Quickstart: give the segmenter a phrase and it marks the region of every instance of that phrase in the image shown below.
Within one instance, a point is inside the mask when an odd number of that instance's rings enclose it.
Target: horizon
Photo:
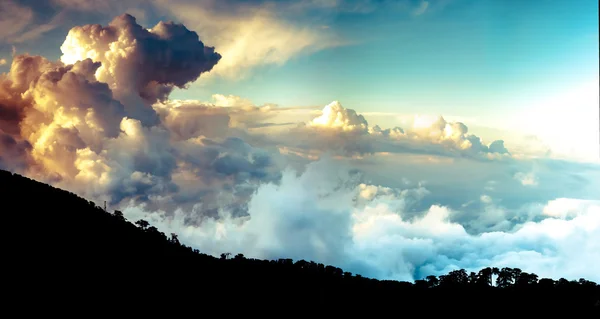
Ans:
[[[109,0],[102,3],[84,0],[54,0],[39,4],[24,0],[8,0],[0,4],[0,51],[0,167],[122,210],[129,220],[145,219],[166,233],[177,233],[182,242],[213,255],[229,250],[264,259],[288,258],[314,260],[373,278],[414,281],[424,275],[446,273],[455,269],[480,269],[492,263],[554,278],[584,278],[600,282],[600,276],[584,266],[600,262],[600,192],[600,119],[598,63],[598,2],[583,0],[555,4],[541,1],[443,0],[273,1]]]

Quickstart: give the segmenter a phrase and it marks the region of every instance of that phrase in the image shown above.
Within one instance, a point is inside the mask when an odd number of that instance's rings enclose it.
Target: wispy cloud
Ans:
[[[422,0],[419,5],[420,6],[415,9],[414,9],[412,13],[417,16],[424,14],[427,10],[429,6],[429,2],[424,0]]]
[[[299,54],[308,54],[321,50],[346,44],[348,42],[329,30],[309,25],[299,25],[285,20],[270,6],[251,7],[242,5],[243,9],[223,10],[218,6],[210,4],[200,6],[194,1],[181,0],[169,1],[156,0],[156,4],[197,32],[210,44],[218,47],[224,58],[211,74],[223,76],[232,79],[244,78],[249,70],[257,66],[273,64],[280,65]]]
[[[5,41],[23,32],[24,29],[27,28],[34,19],[34,14],[32,9],[28,7],[20,5],[12,0],[9,0],[0,2],[0,37]]]

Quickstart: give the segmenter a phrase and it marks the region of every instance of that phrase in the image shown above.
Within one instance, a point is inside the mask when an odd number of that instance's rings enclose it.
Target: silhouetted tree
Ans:
[[[499,271],[498,276],[496,282],[497,287],[503,288],[508,287],[513,284],[514,275],[513,271],[511,268],[505,267]]]
[[[452,271],[446,275],[439,276],[440,280],[440,285],[443,286],[449,286],[464,285],[468,284],[469,281],[468,276],[465,270],[463,269],[459,269],[461,270],[456,270]]]
[[[177,234],[173,233],[171,233],[171,240],[170,238],[171,242],[172,242],[176,244],[180,244],[180,242],[179,242]]]
[[[555,286],[560,288],[564,288],[568,286],[569,285],[569,281],[568,280],[564,278],[560,278],[557,282],[556,280]]]
[[[518,276],[515,281],[515,285],[522,287],[525,286],[530,286],[537,283],[538,277],[536,274],[530,274],[526,272],[520,272]]]
[[[300,269],[308,269],[309,267],[309,263],[307,261],[303,260],[299,260],[295,262],[295,266]]]
[[[145,230],[148,226],[149,228],[149,223],[145,220],[141,219],[137,221],[136,222],[135,224],[139,226],[142,230]]]
[[[480,286],[486,287],[490,287],[492,284],[492,279],[493,269],[489,267],[482,269],[478,272],[477,279],[477,284]]]
[[[473,285],[477,283],[477,278],[478,280],[477,274],[474,272],[470,272],[468,279],[468,283]]]
[[[429,288],[437,287],[439,285],[439,281],[437,277],[434,275],[430,275],[426,277],[426,280]]]
[[[230,253],[223,253],[220,255],[221,259],[221,260],[225,260],[229,258],[228,257],[232,254]]]
[[[126,221],[126,220],[122,212],[118,210],[115,210],[114,212],[114,216],[120,221]]]
[[[512,268],[512,277],[513,283],[516,283],[519,279],[520,276],[522,272],[522,270],[518,268]]]

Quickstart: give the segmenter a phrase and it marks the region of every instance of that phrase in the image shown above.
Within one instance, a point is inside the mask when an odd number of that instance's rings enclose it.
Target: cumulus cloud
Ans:
[[[95,74],[97,80],[108,84],[116,98],[125,104],[130,115],[141,120],[143,124],[152,125],[157,123],[157,116],[146,104],[164,100],[175,87],[184,87],[187,83],[195,81],[201,74],[210,71],[222,57],[211,47],[205,46],[196,33],[188,30],[185,26],[171,22],[160,22],[151,29],[146,29],[137,24],[133,16],[126,14],[116,17],[105,28],[100,25],[89,25],[71,28],[61,48],[62,53],[61,61],[68,64],[88,58],[101,63]]]
[[[24,173],[33,160],[30,157],[30,152],[32,148],[31,144],[25,140],[16,140],[15,137],[5,133],[0,128],[0,169],[15,171]]]
[[[151,29],[141,28],[132,16],[126,14],[117,17],[106,27],[91,25],[72,28],[61,48],[63,52],[62,61],[50,61],[41,56],[15,55],[9,72],[0,76],[1,166],[28,173],[38,178],[93,197],[100,196],[116,204],[125,198],[129,200],[148,199],[152,193],[168,194],[178,187],[170,181],[177,164],[177,149],[172,143],[172,134],[162,123],[152,104],[165,100],[173,87],[182,87],[210,69],[219,61],[220,55],[211,47],[204,46],[195,33],[178,24],[161,22]]]
[[[432,119],[416,116],[413,126],[405,129],[398,127],[383,129],[377,125],[371,127],[364,117],[351,109],[344,108],[339,101],[334,101],[323,108],[319,115],[280,136],[278,141],[283,144],[306,150],[315,149],[325,152],[329,151],[340,152],[344,155],[359,155],[378,153],[408,153],[427,154],[459,157],[463,156],[484,159],[503,158],[510,155],[502,140],[496,140],[487,145],[477,136],[469,133],[466,124],[459,122],[448,122],[442,116]]]
[[[344,131],[367,131],[368,127],[368,123],[362,115],[358,115],[353,109],[345,109],[337,100],[324,107],[321,115],[313,119],[308,125],[314,127],[338,128]]]

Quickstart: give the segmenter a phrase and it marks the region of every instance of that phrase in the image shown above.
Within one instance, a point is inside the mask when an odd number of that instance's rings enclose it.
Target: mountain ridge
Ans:
[[[456,270],[438,277],[431,276],[413,283],[371,279],[345,272],[341,268],[303,260],[280,259],[271,261],[247,258],[242,255],[214,257],[180,243],[175,233],[168,237],[144,220],[129,223],[118,210],[110,214],[94,203],[71,193],[20,175],[0,170],[0,189],[2,210],[5,221],[4,260],[7,268],[3,286],[13,305],[37,300],[63,311],[75,304],[88,309],[104,308],[134,306],[136,302],[154,306],[175,304],[208,305],[233,311],[232,306],[243,313],[262,312],[281,307],[301,311],[325,309],[339,313],[368,309],[372,311],[405,307],[420,309],[428,314],[439,313],[481,314],[490,312],[490,306],[494,313],[514,313],[515,307],[536,314],[561,310],[584,314],[600,312],[600,286],[584,279],[573,281],[542,278],[511,268],[485,268],[477,273]],[[492,276],[496,277],[496,286],[492,286]],[[255,305],[265,309],[258,312]],[[69,300],[67,305],[60,301]]]

